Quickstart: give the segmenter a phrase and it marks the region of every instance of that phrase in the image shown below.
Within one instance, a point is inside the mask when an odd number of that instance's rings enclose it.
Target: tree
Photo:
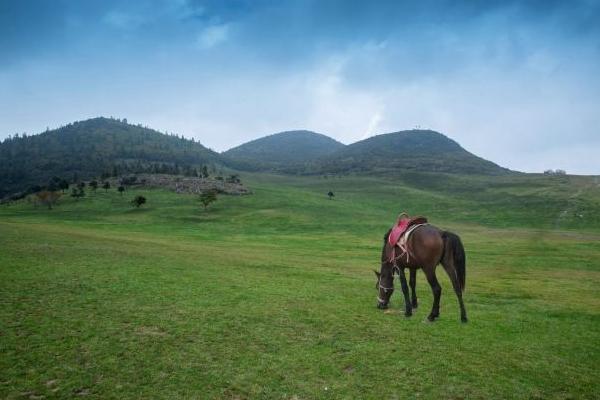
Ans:
[[[146,199],[144,196],[138,195],[131,201],[131,204],[137,208],[146,203]]]
[[[120,185],[117,190],[118,190],[121,195],[122,195],[125,190],[125,187],[122,185]]]
[[[201,193],[200,197],[200,201],[203,205],[205,210],[212,203],[217,200],[217,192],[214,190],[206,190]]]
[[[48,209],[52,209],[52,205],[54,205],[58,200],[61,196],[61,193],[56,191],[52,191],[44,190],[46,191],[41,191],[36,193],[37,198],[42,204],[47,205]]]
[[[51,178],[47,186],[47,190],[53,192],[59,190],[61,185],[61,178],[55,176]]]
[[[69,188],[69,182],[67,180],[63,179],[61,179],[59,183],[59,188],[61,189],[62,193]]]
[[[50,192],[54,192],[58,190],[59,190],[59,185],[58,187],[57,181],[51,180],[48,185],[47,188],[48,191]]]
[[[202,176],[204,178],[208,178],[209,176],[209,174],[208,169],[206,165],[205,164],[202,168],[202,172],[201,170]]]
[[[329,199],[332,200],[333,198],[334,197],[335,197],[334,193],[331,191],[329,191],[327,195],[328,195]]]
[[[83,187],[81,187],[78,185],[79,186],[75,187],[72,188],[71,197],[75,198],[77,200],[80,198],[85,196],[85,191],[84,193]]]
[[[549,170],[545,170],[544,173],[546,175],[566,175],[566,171],[561,169],[551,170],[553,169],[547,169]]]
[[[98,182],[95,180],[91,180],[93,181],[89,182],[89,186],[93,189],[91,190],[95,192],[98,186]]]
[[[111,187],[109,182],[107,181],[105,181],[102,186],[105,190],[106,193],[110,187]]]

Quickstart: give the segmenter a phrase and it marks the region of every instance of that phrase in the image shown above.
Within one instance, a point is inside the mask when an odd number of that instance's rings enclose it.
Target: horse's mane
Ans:
[[[381,257],[381,261],[383,262],[387,261],[386,248],[388,241],[389,235],[391,234],[392,230],[393,229],[389,229],[385,235],[384,234],[384,239]]]
[[[386,233],[384,236],[384,244],[388,242],[389,235],[391,234],[392,229],[390,228]]]

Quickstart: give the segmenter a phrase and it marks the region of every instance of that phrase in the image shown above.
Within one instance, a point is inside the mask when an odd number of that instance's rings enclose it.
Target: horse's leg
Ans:
[[[412,309],[410,300],[409,295],[408,285],[406,280],[404,268],[400,268],[398,273],[400,277],[401,284],[402,290],[404,296],[405,310],[405,316],[409,318],[412,314]]]
[[[442,264],[448,275],[452,283],[455,292],[457,296],[460,308],[461,316],[461,322],[468,322],[466,311],[462,297],[462,290],[458,278],[455,268],[452,264],[446,265]]]
[[[434,298],[432,309],[430,315],[427,317],[429,321],[434,321],[439,315],[439,305],[442,289],[436,277],[435,272],[435,265],[428,267],[423,267],[423,270],[426,276],[428,282],[431,286]]]
[[[418,307],[418,303],[416,293],[416,269],[410,269],[410,275],[409,282],[411,290],[412,298],[412,308],[416,308]]]

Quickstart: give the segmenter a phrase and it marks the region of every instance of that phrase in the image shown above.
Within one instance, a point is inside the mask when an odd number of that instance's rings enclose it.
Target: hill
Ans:
[[[251,141],[222,153],[225,162],[233,168],[246,171],[269,171],[296,174],[335,174],[360,173],[364,174],[414,171],[490,175],[502,175],[512,172],[467,151],[453,140],[438,132],[427,130],[408,130],[374,136],[346,146],[324,135],[308,131],[292,131],[275,134]]]
[[[164,173],[196,176],[201,166],[225,166],[242,171],[267,171],[290,174],[316,175],[321,174],[400,174],[413,171],[443,173],[493,175],[508,174],[509,170],[469,153],[456,142],[437,132],[426,130],[414,130],[378,135],[347,146],[327,136],[309,131],[286,131],[254,140],[219,154],[196,142],[111,118],[100,117],[74,123],[33,136],[17,136],[0,143],[0,199],[10,194],[35,191],[55,177],[70,181],[120,175],[126,173]]]
[[[307,163],[333,153],[345,147],[345,145],[325,135],[305,130],[297,130],[278,133],[257,139],[238,146],[222,153],[229,165],[233,168],[250,171],[267,171],[290,172],[302,171]]]
[[[374,172],[405,171],[436,172],[468,174],[499,175],[510,173],[510,171],[467,151],[456,142],[441,133],[429,130],[408,130],[374,136],[347,146],[307,167],[307,172],[323,173]]]
[[[0,198],[10,193],[26,190],[33,185],[43,185],[55,176],[71,181],[96,177],[106,174],[111,175],[130,172],[152,172],[189,174],[196,166],[221,164],[219,154],[191,140],[165,134],[141,126],[128,124],[124,121],[100,117],[70,124],[55,130],[50,130],[38,135],[15,137],[0,143]]]

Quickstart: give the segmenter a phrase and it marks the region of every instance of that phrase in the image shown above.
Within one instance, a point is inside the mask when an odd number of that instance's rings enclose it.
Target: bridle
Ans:
[[[377,298],[379,302],[380,303],[387,304],[387,302],[380,297],[379,294],[379,290],[383,290],[386,295],[388,291],[393,291],[395,287],[386,287],[381,285],[381,276],[379,276],[378,279],[378,285],[377,283],[378,290],[378,294]],[[393,286],[394,272],[396,272],[400,277],[400,269],[397,264],[395,261],[392,270],[392,284]]]
[[[384,293],[386,293],[387,295],[388,290],[394,291],[393,290],[395,289],[392,287],[386,287],[382,286],[378,281],[378,289],[383,289]],[[380,304],[381,303],[387,303],[387,302],[379,297],[379,295],[378,294],[377,298]]]

